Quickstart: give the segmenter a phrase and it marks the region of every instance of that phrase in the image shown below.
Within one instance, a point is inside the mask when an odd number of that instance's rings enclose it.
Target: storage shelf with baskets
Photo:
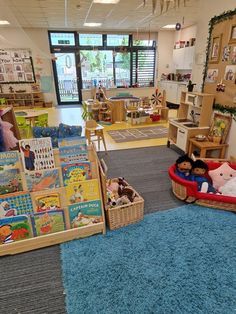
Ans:
[[[5,99],[5,103],[4,105],[16,107],[43,107],[45,102],[44,101],[44,97],[42,92],[15,92],[11,93],[0,93],[0,98]]]

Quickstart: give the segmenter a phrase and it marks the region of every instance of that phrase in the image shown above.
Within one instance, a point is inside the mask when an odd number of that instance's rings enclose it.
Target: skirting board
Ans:
[[[94,225],[81,227],[55,233],[37,237],[32,238],[11,243],[0,245],[0,256],[11,255],[33,250],[53,245],[62,243],[68,241],[85,237],[93,235],[99,233],[105,234],[105,224],[104,222],[98,223]]]

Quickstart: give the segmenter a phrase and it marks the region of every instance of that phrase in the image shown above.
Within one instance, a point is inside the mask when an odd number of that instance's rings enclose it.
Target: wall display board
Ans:
[[[203,83],[203,89],[205,93],[210,93],[215,95],[215,102],[219,107],[232,107],[236,109],[236,10],[223,13],[222,15],[213,17],[209,23],[209,32],[207,52]]]
[[[35,82],[35,78],[33,64],[30,50],[26,49],[0,49],[0,84],[9,83],[31,83]]]

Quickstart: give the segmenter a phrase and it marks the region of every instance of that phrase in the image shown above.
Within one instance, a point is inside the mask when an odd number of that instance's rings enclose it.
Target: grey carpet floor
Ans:
[[[145,214],[153,212],[177,207],[185,204],[177,199],[176,199],[171,190],[171,183],[168,174],[168,167],[175,162],[179,155],[177,152],[165,146],[156,146],[154,147],[142,148],[122,150],[110,151],[106,155],[103,151],[98,154],[100,159],[103,158],[108,167],[108,178],[123,177],[138,191],[145,200],[144,209]]]
[[[62,314],[66,313],[65,307],[62,281],[61,274],[60,247],[58,246],[51,247],[12,256],[0,257],[0,314]],[[136,188],[145,199],[145,212],[148,213],[160,210],[173,208],[179,206],[184,203],[177,200],[172,194],[170,187],[170,182],[167,171],[169,166],[177,159],[178,155],[176,152],[164,146],[115,151],[111,151],[106,155],[100,152],[98,156],[104,158],[109,168],[108,175],[111,177],[123,176],[132,185]]]

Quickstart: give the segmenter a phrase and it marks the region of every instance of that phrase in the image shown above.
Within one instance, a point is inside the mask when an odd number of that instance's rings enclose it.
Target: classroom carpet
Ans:
[[[161,210],[169,209],[183,205],[184,203],[176,198],[172,192],[171,187],[171,182],[168,175],[168,169],[176,160],[179,156],[178,152],[165,146],[157,146],[152,147],[111,151],[107,153],[103,152],[98,153],[99,158],[104,160],[108,168],[107,178],[122,177],[139,192],[144,199],[145,203],[144,210],[145,214]]]
[[[106,314],[137,313],[210,314],[227,314],[234,313],[236,308],[236,227],[236,214],[194,205],[186,205],[175,209],[146,215],[142,222],[100,235],[77,241],[72,241],[61,245],[61,253],[63,273],[63,281],[65,287],[67,314],[81,313],[88,314],[102,313]]]
[[[145,140],[159,138],[163,138],[167,137],[168,131],[169,130],[165,127],[161,126],[154,126],[150,127],[132,128],[127,129],[113,130],[107,131],[107,132],[112,138],[116,143],[128,142],[133,141]]]

